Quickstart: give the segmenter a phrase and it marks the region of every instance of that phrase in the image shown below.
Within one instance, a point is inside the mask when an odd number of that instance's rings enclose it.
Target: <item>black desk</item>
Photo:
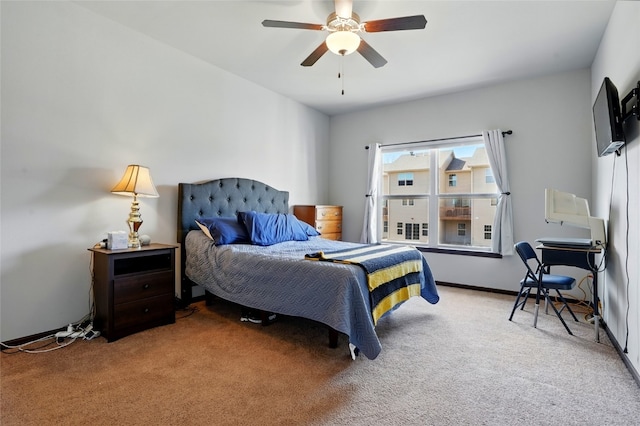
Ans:
[[[593,279],[593,293],[592,297],[593,311],[593,317],[595,328],[595,341],[600,343],[599,334],[599,326],[598,291],[598,269],[595,260],[595,255],[601,252],[601,248],[586,248],[552,247],[540,245],[536,248],[541,250],[542,256],[541,261],[545,268],[556,265],[571,266],[586,270],[592,273]]]

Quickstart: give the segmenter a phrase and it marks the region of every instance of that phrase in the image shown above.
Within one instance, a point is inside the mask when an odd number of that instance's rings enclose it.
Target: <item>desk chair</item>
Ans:
[[[576,282],[574,278],[568,276],[554,275],[545,272],[544,266],[538,258],[534,250],[528,242],[524,241],[515,244],[515,249],[522,260],[526,267],[526,275],[520,282],[521,287],[513,307],[509,320],[511,321],[517,307],[523,310],[532,289],[537,289],[533,326],[537,328],[537,320],[541,293],[544,297],[545,301],[545,312],[548,313],[548,306],[551,305],[556,314],[569,334],[573,335],[566,323],[561,315],[562,311],[566,308],[571,314],[574,320],[578,320],[559,290],[570,290],[575,286]],[[549,290],[555,290],[559,299],[562,303],[562,307],[558,310],[550,299]]]

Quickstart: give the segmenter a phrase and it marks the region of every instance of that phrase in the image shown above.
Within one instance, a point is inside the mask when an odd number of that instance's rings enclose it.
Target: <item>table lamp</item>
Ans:
[[[133,248],[140,248],[141,244],[139,238],[138,231],[143,222],[141,216],[137,197],[152,197],[154,198],[159,196],[151,178],[148,168],[140,165],[128,165],[126,170],[123,176],[116,186],[110,192],[120,195],[133,196],[133,200],[127,223],[129,227],[128,247]]]

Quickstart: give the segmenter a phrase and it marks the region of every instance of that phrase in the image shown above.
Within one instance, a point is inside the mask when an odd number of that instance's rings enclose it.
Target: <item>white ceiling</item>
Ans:
[[[501,82],[590,67],[615,3],[610,0],[455,1],[397,0],[354,1],[353,9],[363,21],[423,14],[427,20],[426,29],[365,34],[363,38],[389,62],[376,70],[358,52],[342,58],[328,51],[312,68],[299,65],[324,39],[327,33],[319,31],[262,27],[261,22],[266,19],[325,24],[327,17],[335,8],[332,0],[204,1],[95,1],[81,0],[76,3],[114,21],[264,87],[331,115],[367,108],[372,106],[455,92]],[[336,77],[343,59],[345,95],[341,95],[341,81]]]

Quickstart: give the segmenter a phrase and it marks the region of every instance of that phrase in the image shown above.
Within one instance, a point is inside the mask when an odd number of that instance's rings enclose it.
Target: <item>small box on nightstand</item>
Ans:
[[[116,231],[108,233],[107,244],[107,249],[111,250],[124,249],[128,248],[128,234],[124,231]]]

